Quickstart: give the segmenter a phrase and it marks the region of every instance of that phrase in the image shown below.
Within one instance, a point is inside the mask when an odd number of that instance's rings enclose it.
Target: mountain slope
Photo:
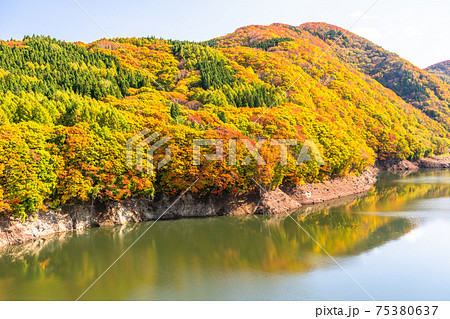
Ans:
[[[268,187],[293,186],[337,176],[360,173],[377,159],[415,159],[432,154],[445,152],[449,144],[449,133],[441,116],[431,117],[427,109],[407,102],[378,82],[355,63],[345,61],[333,51],[325,52],[328,47],[327,40],[301,28],[280,24],[268,26],[251,26],[238,29],[234,33],[203,43],[197,43],[149,38],[127,38],[97,41],[89,44],[67,43],[46,37],[27,37],[20,41],[0,42],[0,212],[14,212],[23,218],[39,209],[84,201],[117,201],[132,197],[150,197],[165,194],[179,194],[200,178],[190,191],[199,194],[226,192],[237,194],[255,189],[254,179]],[[125,160],[125,141],[145,128],[171,137],[172,160],[153,175],[128,167]],[[228,154],[227,139],[237,139],[237,165],[229,165],[227,157],[222,161],[202,161],[200,166],[192,165],[193,139],[225,139],[225,154]],[[259,150],[267,165],[260,165],[254,160],[244,163],[249,151],[239,139],[249,139],[254,144],[260,139],[297,139],[300,144],[290,149],[287,164],[283,166],[279,160],[279,149],[267,142]],[[296,166],[296,158],[305,139],[314,139],[326,165],[311,161]],[[164,158],[164,148],[155,153],[156,161]],[[430,93],[431,100],[442,104],[446,101]],[[435,83],[447,88],[433,76]]]
[[[425,70],[432,74],[433,74],[440,78],[445,82],[450,85],[450,60],[448,60],[433,65],[426,68]]]
[[[444,123],[447,129],[450,128],[450,86],[395,54],[385,50],[379,46],[365,39],[350,32],[345,33],[344,29],[334,26],[322,23],[307,23],[300,26],[299,29],[304,30],[320,38],[330,45],[337,40],[333,50],[337,52],[339,59],[345,63],[354,65],[361,71],[370,76],[387,88],[391,89],[404,100],[425,113],[430,117]]]
[[[227,54],[227,57],[246,67],[250,67],[266,82],[288,91],[286,95],[289,100],[297,104],[305,103],[305,97],[313,97],[319,92],[313,92],[308,88],[312,86],[328,92],[320,92],[321,99],[327,99],[330,91],[338,95],[329,100],[324,104],[329,105],[335,100],[355,102],[361,97],[369,95],[366,99],[379,104],[379,101],[373,101],[374,96],[387,97],[396,110],[391,110],[389,106],[383,106],[393,117],[400,110],[408,113],[412,112],[410,119],[418,118],[426,122],[428,127],[440,127],[438,135],[444,137],[448,134],[442,131],[442,126],[422,112],[415,110],[403,100],[381,86],[364,72],[354,63],[346,63],[331,50],[327,51],[330,45],[319,37],[300,28],[282,24],[274,24],[269,26],[252,26],[241,28],[230,34],[207,42]],[[278,39],[289,39],[289,41],[284,40],[265,50],[258,49],[256,45]],[[346,103],[345,107],[350,113],[357,114]],[[356,106],[361,109],[361,103]]]

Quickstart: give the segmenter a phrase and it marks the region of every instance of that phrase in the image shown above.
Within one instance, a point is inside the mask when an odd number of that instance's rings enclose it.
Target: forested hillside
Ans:
[[[63,42],[47,37],[27,37],[20,41],[0,41],[0,213],[14,213],[23,218],[36,211],[81,202],[117,201],[136,196],[156,196],[160,194],[179,194],[199,178],[190,191],[199,195],[222,192],[236,194],[256,188],[252,178],[269,187],[290,186],[361,172],[377,159],[413,159],[446,152],[449,145],[448,95],[449,87],[438,79],[398,58],[393,73],[391,65],[381,64],[365,66],[361,54],[375,51],[375,47],[368,47],[360,52],[362,44],[347,45],[353,50],[331,50],[322,56],[335,34],[324,37],[323,32],[307,26],[298,27],[276,24],[269,26],[249,26],[223,37],[200,43],[144,38],[105,39],[88,44]],[[244,145],[237,143],[237,165],[230,166],[226,159],[222,162],[202,162],[201,166],[192,166],[192,140],[200,138],[248,138],[255,141],[261,138],[314,139],[326,163],[322,167],[313,161],[295,165],[295,155],[299,153],[302,144],[292,149],[287,165],[280,165],[278,152],[267,142],[259,151],[269,165],[260,166],[253,160],[247,165],[242,164],[248,153]],[[172,137],[169,143],[172,151],[172,161],[151,176],[127,167],[125,163],[125,141],[144,128]],[[317,63],[310,67],[319,56]]]
[[[395,54],[385,50],[379,46],[369,41],[350,32],[344,34],[345,30],[331,25],[320,23],[307,23],[300,26],[299,28],[306,31],[315,36],[317,36],[327,43],[331,44],[336,41],[337,55],[342,62],[356,66],[362,72],[370,76],[387,88],[391,89],[404,100],[425,113],[431,118],[435,119],[445,124],[446,128],[450,129],[450,86]]]
[[[433,65],[426,68],[425,70],[432,74],[433,74],[440,78],[445,82],[450,85],[450,60],[448,60]]]

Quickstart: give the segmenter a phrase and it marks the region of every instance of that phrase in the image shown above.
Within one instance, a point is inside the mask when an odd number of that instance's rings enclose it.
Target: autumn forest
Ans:
[[[220,193],[241,194],[256,188],[253,179],[270,188],[299,185],[362,172],[377,161],[408,159],[412,160],[448,152],[450,140],[450,83],[443,67],[422,70],[396,55],[363,38],[337,27],[321,23],[309,23],[296,27],[283,24],[243,27],[228,35],[200,43],[152,38],[128,38],[104,39],[91,43],[70,43],[43,36],[28,36],[21,40],[0,41],[0,213],[13,214],[23,219],[37,211],[83,202],[119,201],[135,197],[154,197],[163,194],[178,195],[198,179],[190,191],[198,196]],[[238,143],[236,166],[224,161],[203,161],[201,166],[192,165],[192,139],[248,139],[255,142],[261,139],[312,139],[318,147],[326,165],[310,161],[296,166],[295,157],[302,145],[291,148],[287,165],[280,165],[277,152],[268,142],[258,150],[268,165],[260,166],[253,160],[247,165],[243,163],[248,154],[244,144]],[[153,175],[128,167],[125,160],[126,140],[145,128],[171,137],[172,160]],[[162,149],[156,156],[161,159],[165,155]]]

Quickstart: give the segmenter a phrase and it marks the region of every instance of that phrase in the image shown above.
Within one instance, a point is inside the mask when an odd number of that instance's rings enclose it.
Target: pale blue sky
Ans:
[[[345,28],[350,27],[361,14],[375,2],[375,0],[233,0],[224,1],[205,0],[76,0],[113,36],[153,36],[185,40],[205,40],[232,32],[239,27],[251,24],[269,24],[277,22],[299,25],[305,22],[326,22]],[[380,0],[350,31],[363,36],[409,60],[421,68],[450,58],[450,0]],[[27,34],[43,34],[70,41],[80,40],[87,42],[108,36],[71,0],[24,0],[10,1],[0,0],[0,39],[21,38]]]

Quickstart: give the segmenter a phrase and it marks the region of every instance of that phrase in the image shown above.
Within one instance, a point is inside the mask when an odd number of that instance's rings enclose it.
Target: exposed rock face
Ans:
[[[5,216],[0,216],[0,246],[8,245],[10,244],[19,243],[39,237],[61,232],[69,231],[74,229],[71,216],[55,212],[45,212],[39,211],[34,219],[30,219],[23,223],[21,221]]]
[[[419,166],[415,163],[405,160],[398,162],[393,168],[392,166],[391,170],[398,171],[415,171],[419,169]]]
[[[288,195],[280,189],[275,190],[270,192],[262,192],[261,196],[261,200],[262,204],[261,207],[262,213],[280,214],[292,211],[301,207],[301,204]]]
[[[286,193],[293,199],[302,205],[315,204],[364,192],[368,191],[376,181],[376,177],[378,173],[378,169],[372,168],[364,172],[359,176],[349,176],[319,183],[308,184],[292,189],[285,190]]]
[[[419,169],[419,165],[416,163],[411,162],[407,160],[397,161],[392,160],[390,161],[385,161],[378,163],[378,166],[385,170],[390,171],[415,171]]]
[[[439,157],[423,158],[415,162],[411,162],[407,160],[398,161],[392,160],[386,161],[382,161],[377,163],[377,167],[378,167],[384,170],[391,171],[415,171],[421,168],[430,169],[446,169],[450,168],[450,156],[445,157],[441,157],[437,156]]]
[[[370,189],[376,179],[377,169],[369,169],[359,176],[341,178],[321,183],[310,184],[291,189],[277,189],[268,193],[264,191],[250,193],[240,196],[220,195],[197,197],[187,194],[175,202],[176,198],[164,197],[156,200],[144,199],[135,199],[119,202],[112,202],[94,205],[83,204],[83,205],[64,206],[57,210],[45,212],[40,210],[34,218],[30,218],[24,222],[5,215],[0,215],[0,246],[20,243],[56,233],[95,227],[119,225],[162,219],[171,219],[187,217],[202,217],[243,214],[281,214],[298,209],[301,205],[318,203],[364,192]]]
[[[450,158],[443,158],[435,157],[433,158],[424,158],[418,161],[418,164],[420,168],[426,168],[441,169],[445,169],[450,168]]]

